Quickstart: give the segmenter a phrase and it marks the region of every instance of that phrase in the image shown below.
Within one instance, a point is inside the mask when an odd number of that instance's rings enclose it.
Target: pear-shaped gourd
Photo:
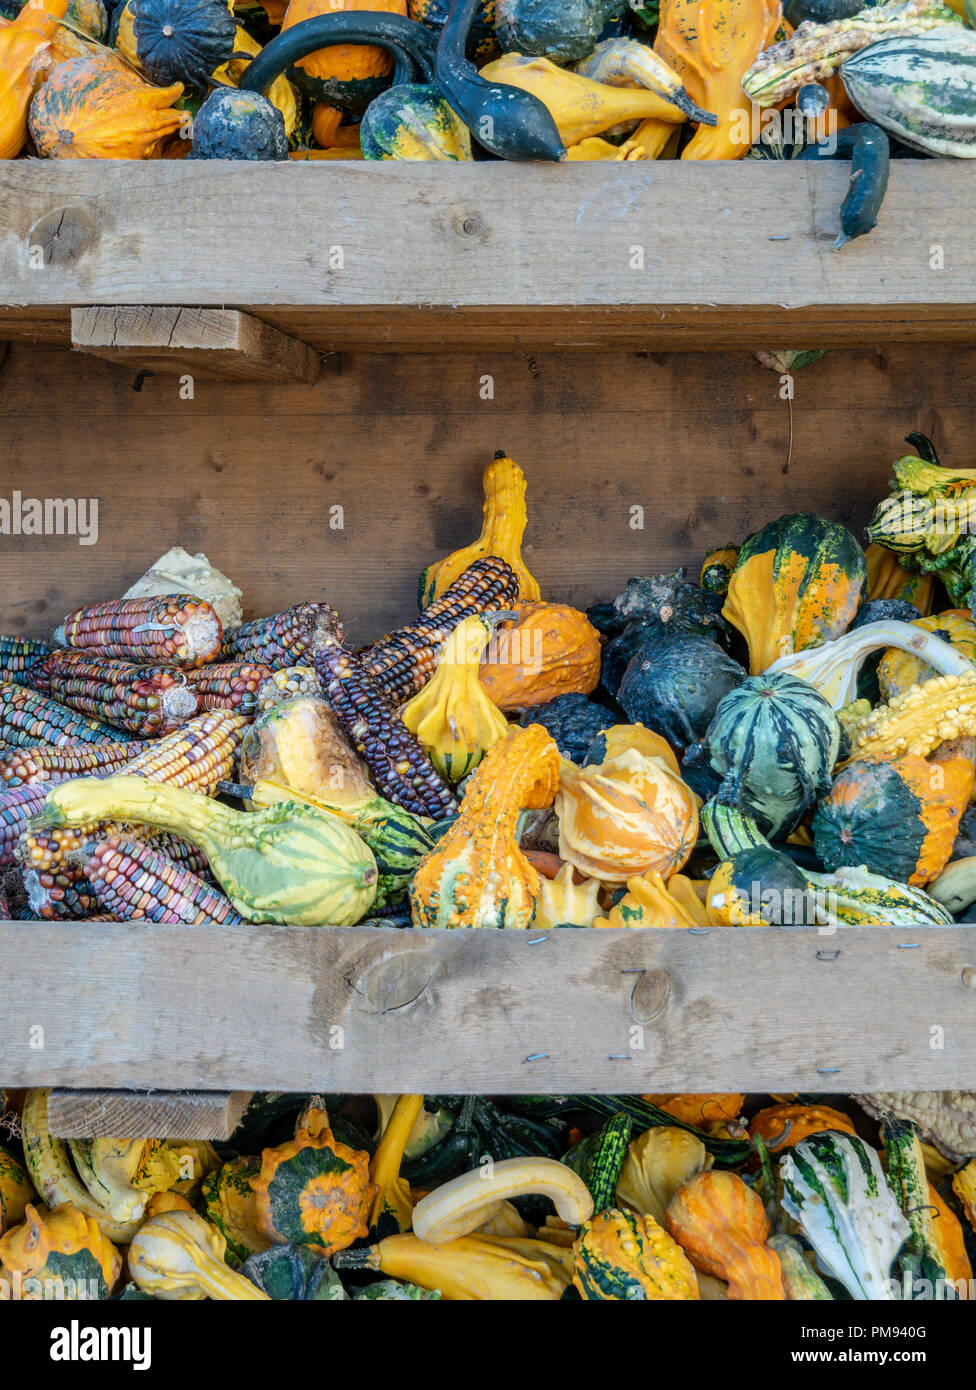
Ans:
[[[365,916],[376,896],[377,869],[374,856],[360,837],[337,817],[309,805],[286,800],[259,812],[237,812],[200,794],[128,775],[105,778],[79,778],[63,784],[50,793],[37,823],[47,827],[78,826],[104,820],[143,824],[174,832],[203,850],[213,873],[237,910],[249,920],[303,926],[355,924]]]
[[[121,1272],[122,1260],[117,1249],[101,1232],[93,1218],[68,1203],[53,1209],[27,1204],[24,1223],[8,1231],[0,1240],[0,1271],[8,1281],[16,1274],[22,1281],[33,1279],[40,1281],[41,1296],[78,1300],[107,1299]],[[23,1293],[33,1296],[22,1283]]]
[[[199,1301],[203,1299],[268,1301],[268,1296],[247,1279],[231,1270],[224,1262],[226,1242],[217,1230],[196,1214],[179,1210],[170,1210],[153,1217],[143,1224],[130,1245],[128,1255],[129,1270],[140,1289],[156,1298],[166,1301]]]
[[[482,615],[463,620],[445,642],[433,678],[401,710],[401,719],[421,745],[436,770],[450,782],[458,783],[477,766],[492,747],[507,735],[509,726],[505,717],[493,702],[479,679],[479,668],[493,625]]]

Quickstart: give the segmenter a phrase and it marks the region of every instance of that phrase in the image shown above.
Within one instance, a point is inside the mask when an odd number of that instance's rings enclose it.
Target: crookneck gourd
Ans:
[[[100,821],[123,821],[169,830],[203,850],[213,874],[240,914],[250,921],[291,924],[296,926],[351,925],[365,917],[376,896],[377,870],[375,858],[363,840],[336,815],[296,801],[279,802],[260,812],[237,812],[198,793],[133,777],[115,776],[104,778],[79,778],[52,790],[37,823],[43,827],[78,826]]]
[[[66,13],[69,0],[47,0],[45,6],[27,4],[12,21],[0,28],[0,159],[13,159],[20,153],[27,139],[27,116],[31,99],[51,63],[50,46],[58,30],[58,19]]]
[[[225,1262],[226,1243],[220,1232],[196,1213],[170,1209],[143,1222],[128,1250],[128,1269],[139,1288],[153,1297],[166,1301],[234,1300],[267,1301],[269,1297],[248,1279],[229,1268]]]
[[[544,1157],[524,1157],[501,1160],[492,1164],[490,1171],[483,1167],[462,1174],[425,1195],[413,1210],[413,1230],[420,1239],[431,1245],[443,1245],[473,1232],[492,1216],[503,1203],[522,1196],[538,1194],[550,1200],[562,1220],[573,1226],[580,1226],[593,1213],[593,1200],[583,1179],[564,1163]]]
[[[33,1297],[33,1287],[41,1291],[38,1296],[49,1298],[55,1296],[70,1300],[103,1300],[108,1298],[121,1272],[122,1260],[115,1246],[103,1235],[94,1219],[68,1203],[52,1209],[26,1204],[24,1223],[7,1231],[0,1239],[0,1271],[8,1281],[15,1275],[20,1277],[24,1297]],[[57,1296],[48,1291],[52,1283],[57,1289]],[[28,1281],[38,1281],[32,1286]]]
[[[527,520],[526,501],[526,480],[522,468],[500,450],[482,475],[484,500],[482,530],[477,540],[427,567],[420,576],[418,598],[422,610],[443,593],[476,560],[486,555],[494,555],[508,562],[518,579],[518,596],[525,601],[537,601],[541,597],[539,585],[524,563],[521,550]]]
[[[855,616],[867,579],[865,556],[855,539],[843,526],[809,514],[783,516],[744,541],[729,586],[722,615],[742,633],[749,645],[750,671],[753,676],[767,670],[777,659],[833,639],[845,631]]]
[[[383,1127],[379,1143],[370,1162],[370,1179],[375,1190],[369,1215],[369,1228],[375,1239],[411,1230],[414,1203],[409,1181],[400,1174],[406,1148],[424,1108],[424,1096],[416,1094],[405,1094],[399,1096]]]
[[[269,1241],[280,1244],[290,1242],[311,1247],[324,1256],[329,1256],[368,1234],[371,1206],[377,1190],[370,1180],[369,1153],[351,1148],[334,1138],[321,1098],[316,1096],[298,1118],[294,1139],[263,1151],[259,1173],[253,1180],[259,1229]]]
[[[726,1281],[730,1300],[785,1301],[779,1258],[765,1243],[771,1227],[762,1200],[736,1173],[711,1170],[692,1177],[678,1189],[668,1208],[666,1222],[668,1231],[678,1242],[698,1270]]]
[[[184,90],[180,82],[166,88],[152,87],[131,73],[90,58],[78,58],[59,65],[44,84],[30,106],[29,130],[39,153],[48,158],[150,159],[160,157],[164,144],[186,121],[186,112],[174,107]]]
[[[494,625],[487,617],[480,615],[462,621],[444,644],[433,678],[400,711],[403,722],[417,740],[438,772],[450,782],[458,783],[481,762],[487,752],[508,734],[508,721],[491,699],[479,678],[479,668]]]
[[[410,894],[415,927],[527,928],[533,922],[539,890],[539,875],[522,853],[515,838],[519,811],[552,805],[559,778],[559,755],[552,738],[541,726],[531,725],[524,729],[514,729],[491,749],[468,783],[458,818],[416,870]]]
[[[571,1279],[563,1248],[542,1240],[472,1234],[435,1246],[410,1233],[390,1236],[371,1246],[339,1253],[334,1260],[337,1269],[375,1271],[440,1292],[443,1299],[455,1301],[553,1301],[561,1298]]]

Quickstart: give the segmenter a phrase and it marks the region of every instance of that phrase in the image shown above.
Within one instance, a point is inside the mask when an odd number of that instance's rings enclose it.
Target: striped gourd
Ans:
[[[862,867],[840,869],[831,875],[806,871],[805,876],[815,894],[819,916],[823,915],[825,924],[835,923],[842,926],[916,926],[925,925],[952,926],[953,919],[947,910],[920,889],[869,872]]]
[[[930,154],[976,158],[976,32],[956,23],[913,37],[892,38],[872,46],[846,60],[839,72],[849,97],[868,120],[873,121],[907,145]]]
[[[721,861],[729,860],[736,854],[747,849],[769,847],[769,841],[763,836],[754,820],[734,807],[723,804],[712,798],[701,807],[700,822],[712,848]]]
[[[582,1177],[593,1200],[593,1212],[598,1214],[614,1206],[616,1190],[626,1156],[634,1122],[626,1112],[620,1111],[609,1117],[598,1131],[584,1139],[567,1154],[563,1161]]]

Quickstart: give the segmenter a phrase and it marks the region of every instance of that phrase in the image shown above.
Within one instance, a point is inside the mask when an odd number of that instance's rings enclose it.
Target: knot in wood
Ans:
[[[375,961],[364,968],[355,984],[356,989],[362,996],[368,1012],[387,1014],[415,1005],[429,988],[435,973],[425,955],[407,951],[389,955]]]
[[[76,262],[98,240],[98,230],[90,214],[81,206],[71,206],[53,210],[42,217],[31,227],[27,237],[28,255],[39,249],[42,253],[44,266],[66,265]]]
[[[976,969],[968,966],[963,969],[961,976],[963,985],[968,988],[976,988]]]
[[[645,1024],[651,1022],[661,1014],[667,1006],[671,991],[671,980],[667,971],[660,969],[652,969],[641,973],[634,985],[631,997],[630,1006],[633,1017],[638,1023]]]

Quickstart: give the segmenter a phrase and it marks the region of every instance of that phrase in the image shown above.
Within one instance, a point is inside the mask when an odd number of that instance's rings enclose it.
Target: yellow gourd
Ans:
[[[533,928],[554,928],[560,926],[591,927],[600,911],[599,897],[600,884],[592,879],[585,879],[579,884],[575,884],[573,865],[565,864],[559,871],[554,879],[540,878],[539,889],[535,916],[532,923]]]
[[[668,1126],[656,1126],[641,1134],[629,1144],[616,1188],[616,1203],[653,1217],[663,1227],[670,1201],[683,1182],[712,1167],[714,1160],[698,1137],[685,1129]]]
[[[567,149],[566,157],[567,161],[627,161],[642,160],[648,157],[645,147],[633,140],[627,140],[617,147],[599,137],[590,137]]]
[[[483,1235],[468,1235],[441,1245],[430,1245],[412,1233],[391,1236],[365,1249],[343,1252],[333,1261],[340,1271],[348,1268],[367,1269],[429,1289],[437,1289],[446,1301],[553,1301],[561,1298],[570,1281],[564,1249],[540,1240],[513,1239]]]
[[[598,928],[687,928],[701,925],[700,919],[690,915],[683,904],[675,898],[659,872],[651,871],[627,880],[627,891],[606,917],[599,917],[592,924]]]
[[[382,1235],[387,1235],[390,1222],[398,1232],[409,1232],[412,1222],[413,1200],[409,1183],[399,1174],[408,1140],[423,1108],[424,1098],[422,1094],[405,1094],[399,1096],[370,1163],[370,1180],[376,1191],[370,1210],[369,1229]]]
[[[682,160],[736,159],[746,155],[752,143],[751,103],[742,91],[741,78],[759,55],[772,42],[783,21],[779,0],[661,0],[658,31],[653,50],[675,70],[693,101],[718,117],[717,127],[701,125],[681,153]]]
[[[24,1219],[27,1204],[36,1196],[25,1166],[5,1148],[0,1145],[0,1234],[9,1229],[22,1223]],[[0,1106],[2,1106],[2,1091],[0,1091]],[[0,1114],[4,1113],[0,1107]]]
[[[403,722],[417,739],[435,768],[450,782],[459,782],[477,766],[491,748],[507,735],[509,727],[507,719],[493,702],[479,679],[479,667],[492,630],[492,624],[480,615],[462,621],[445,642],[433,677],[400,711]]]
[[[528,601],[538,601],[541,595],[538,583],[528,570],[522,558],[521,549],[527,518],[525,499],[526,489],[525,475],[519,465],[500,451],[483,473],[484,502],[482,531],[477,540],[429,566],[421,575],[419,597],[421,609],[437,598],[476,560],[489,555],[506,560],[519,578],[519,598]]]
[[[426,1195],[413,1210],[414,1234],[429,1244],[442,1245],[468,1234],[490,1218],[502,1203],[520,1196],[538,1194],[552,1201],[559,1215],[568,1225],[579,1226],[593,1214],[593,1200],[582,1178],[566,1165],[553,1159],[541,1157],[518,1157],[493,1163],[489,1169],[482,1167],[460,1175]]]
[[[140,1289],[163,1301],[199,1301],[203,1299],[246,1301],[269,1301],[268,1296],[249,1280],[228,1268],[224,1261],[226,1243],[219,1231],[194,1213],[172,1209],[152,1217],[141,1226],[129,1247],[128,1258],[129,1271]]]
[[[22,1280],[35,1279],[58,1286],[59,1296],[70,1299],[107,1298],[118,1279],[122,1266],[121,1256],[115,1247],[101,1232],[95,1220],[69,1203],[52,1209],[26,1204],[24,1223],[8,1231],[0,1240],[0,1271],[8,1281],[16,1274]],[[98,1291],[94,1293],[88,1284],[92,1279],[98,1283]],[[47,1290],[46,1297],[54,1296]]]
[[[47,0],[46,6],[27,3],[12,22],[0,28],[0,159],[13,159],[22,151],[27,139],[27,119],[29,104],[51,60],[50,47],[58,29],[58,19],[67,13],[68,0]]]

